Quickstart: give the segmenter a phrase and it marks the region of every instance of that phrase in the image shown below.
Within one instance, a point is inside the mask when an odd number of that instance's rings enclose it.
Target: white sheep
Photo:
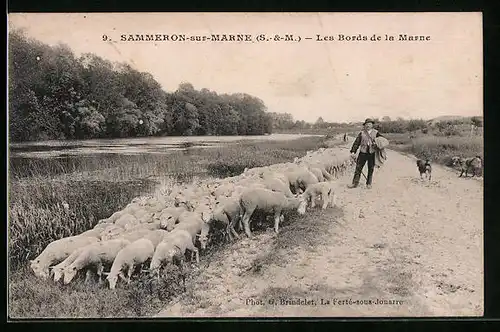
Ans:
[[[311,156],[305,156],[304,158],[296,160],[296,164],[299,166],[306,167],[317,176],[319,182],[321,178],[329,180],[333,180],[334,176],[329,172],[332,171],[329,163],[324,162],[324,156],[316,155]],[[322,175],[318,176],[318,170],[313,169],[319,169]]]
[[[194,191],[187,191],[179,194],[175,197],[175,201],[174,205],[180,207],[185,207],[187,210],[192,211],[200,204],[210,204],[210,198],[209,191],[204,192]]]
[[[136,209],[138,210],[134,211],[133,216],[138,220],[139,220],[145,217],[151,213],[146,209],[148,208],[142,208],[140,209]]]
[[[336,204],[336,193],[335,195],[336,184],[330,181],[318,182],[320,183],[313,184],[308,187],[303,194],[303,196],[306,201],[311,203],[311,208],[314,208],[316,199],[320,196],[323,202],[322,209],[326,209],[330,203],[334,207]]]
[[[300,189],[302,192],[310,185],[319,182],[315,175],[312,173],[305,167],[302,167],[294,171],[286,173],[289,180],[290,187],[294,188],[295,194],[300,193]]]
[[[160,226],[160,228],[169,231],[173,229],[175,224],[176,224],[180,214],[184,212],[189,211],[184,207],[170,207],[165,209],[160,212],[153,215],[153,223],[158,223]]]
[[[217,198],[223,196],[229,197],[231,194],[234,190],[235,184],[233,183],[227,183],[217,187],[212,193],[212,196],[214,196]]]
[[[105,265],[111,265],[119,251],[131,242],[124,239],[114,239],[112,240],[102,241],[86,247],[78,256],[74,261],[63,270],[64,276],[64,284],[67,284],[72,281],[78,271],[91,267],[95,267],[100,281],[101,281],[102,273]]]
[[[100,240],[101,238],[101,233],[103,229],[99,229],[93,228],[94,229],[90,229],[84,232],[79,234],[79,236],[90,237],[94,237]]]
[[[167,230],[158,229],[156,230],[154,230],[145,235],[144,238],[150,240],[153,244],[155,248],[156,248],[159,243],[163,241],[163,239],[167,237],[171,232],[165,231]]]
[[[110,289],[115,289],[118,278],[119,277],[128,284],[135,267],[140,266],[142,271],[142,265],[152,257],[155,251],[154,244],[148,239],[143,238],[135,241],[126,246],[118,252],[113,262],[110,272],[105,274],[109,284]],[[122,273],[125,268],[127,271],[127,277]]]
[[[293,193],[291,192],[289,183],[288,181],[284,182],[280,179],[283,177],[276,176],[277,172],[272,175],[268,173],[266,173],[263,177],[264,182],[267,189],[285,194],[285,196],[290,197],[294,197]]]
[[[323,182],[324,181],[324,177],[320,168],[314,167],[309,167],[309,170],[315,175],[319,182]]]
[[[153,217],[154,213],[152,212],[148,212],[144,214],[141,217],[137,218],[138,223],[141,224],[148,223],[152,223],[153,221]]]
[[[167,202],[157,202],[157,203],[149,205],[148,204],[147,210],[152,213],[156,213],[161,211],[162,210],[167,206]]]
[[[138,222],[137,218],[132,214],[129,213],[125,213],[127,214],[122,215],[119,219],[114,222],[114,225],[124,228],[125,228],[126,225],[137,224]]]
[[[41,254],[37,256],[34,260],[30,260],[30,265],[35,275],[46,279],[50,277],[49,268],[51,266],[60,263],[70,255],[75,250],[81,247],[83,247],[89,244],[99,242],[98,238],[90,236],[82,236],[78,235],[59,239],[48,244]]]
[[[109,217],[105,219],[99,220],[98,224],[105,223],[113,223],[117,220],[124,214],[127,212],[125,211],[121,210],[123,211],[118,211],[114,213]]]
[[[255,210],[259,210],[274,213],[274,230],[278,234],[279,222],[284,219],[281,215],[283,211],[288,210],[296,209],[300,215],[305,213],[306,201],[301,196],[297,197],[289,198],[282,193],[276,192],[266,189],[256,188],[258,189],[249,189],[243,192],[240,198],[240,205],[243,213],[242,222],[247,236],[251,238],[250,223],[250,219]]]
[[[154,222],[156,223],[143,223],[135,225],[132,227],[127,228],[124,232],[120,233],[113,237],[115,237],[122,235],[120,234],[131,232],[142,230],[149,230],[151,231],[160,229],[160,223],[158,222]]]
[[[63,276],[63,272],[65,268],[74,262],[74,261],[86,247],[87,246],[76,249],[67,258],[60,263],[56,265],[49,268],[50,269],[53,276],[53,278],[54,282],[58,282]],[[90,276],[88,273],[86,279],[88,280]]]
[[[118,236],[126,230],[122,227],[112,224],[108,226],[101,232],[101,240],[108,240]]]
[[[274,178],[280,180],[284,183],[289,186],[289,180],[286,174],[286,173],[283,172],[283,170],[276,169],[276,170],[267,171],[262,174],[262,179],[263,179],[265,183],[267,179]]]
[[[139,239],[144,237],[152,232],[153,230],[143,228],[139,228],[131,231],[126,232],[122,233],[114,239],[124,239],[133,242]]]
[[[219,222],[226,226],[226,234],[232,241],[232,234],[239,239],[239,234],[235,231],[234,226],[237,222],[241,222],[241,207],[239,203],[239,196],[236,197],[226,198],[219,201],[212,213],[211,219],[216,222]]]
[[[199,214],[204,222],[208,222],[210,219],[213,209],[215,205],[215,200],[214,203],[201,203],[196,205],[192,212]]]
[[[184,257],[186,250],[190,250],[192,254],[191,259],[192,261],[193,254],[196,258],[196,262],[199,263],[199,254],[198,249],[193,245],[191,234],[185,230],[181,230],[179,229],[172,232],[161,242],[157,246],[152,258],[149,269],[152,274],[159,277],[161,268],[168,263],[177,263],[182,269],[184,261]]]
[[[202,250],[206,248],[206,244],[208,240],[207,236],[210,229],[210,225],[204,221],[199,213],[193,212],[188,211],[181,214],[178,219],[179,224],[175,225],[174,230],[185,230],[191,235],[193,244],[196,242],[196,239],[199,235],[200,246]]]

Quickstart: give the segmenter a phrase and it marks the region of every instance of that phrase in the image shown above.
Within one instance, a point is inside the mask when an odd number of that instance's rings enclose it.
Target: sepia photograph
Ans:
[[[8,316],[10,320],[50,319],[315,317],[328,318],[381,317],[481,317],[484,313],[483,186],[484,154],[483,125],[483,33],[481,12],[338,12],[150,13],[9,13],[7,46],[8,116],[8,246],[7,250]]]

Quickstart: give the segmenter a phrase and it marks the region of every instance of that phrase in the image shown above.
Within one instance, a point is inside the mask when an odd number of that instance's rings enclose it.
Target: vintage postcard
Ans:
[[[483,111],[482,14],[478,12],[439,13],[252,13],[17,13],[8,15],[8,128],[9,134],[8,199],[8,314],[10,319],[67,318],[178,317],[397,317],[482,316],[484,311],[483,226]]]

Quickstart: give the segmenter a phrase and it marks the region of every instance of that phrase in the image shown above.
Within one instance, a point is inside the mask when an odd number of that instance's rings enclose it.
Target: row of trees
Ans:
[[[28,38],[21,31],[11,31],[9,35],[9,122],[10,140],[17,141],[48,139],[68,139],[165,135],[257,135],[272,132],[272,120],[262,100],[247,94],[218,94],[207,89],[195,90],[191,83],[181,83],[176,91],[171,93],[165,92],[151,74],[138,71],[126,64],[112,63],[93,54],[85,54],[77,58],[66,45],[50,46]]]
[[[322,129],[341,128],[345,128],[352,127],[354,123],[347,123],[329,122],[320,117],[313,123],[306,122],[302,120],[295,120],[291,114],[287,113],[283,113],[269,112],[272,119],[272,125],[273,129],[282,130],[310,129]]]
[[[269,112],[261,99],[245,94],[218,94],[207,89],[196,90],[190,83],[181,83],[176,91],[170,93],[163,90],[151,74],[137,71],[127,64],[111,62],[89,53],[76,57],[66,45],[50,46],[28,38],[20,31],[10,31],[9,36],[9,122],[10,140],[17,141],[52,139],[69,139],[173,135],[177,136],[192,135],[259,135],[278,130],[352,128],[360,123],[338,123],[325,121],[320,117],[313,123],[295,120],[291,114]],[[387,116],[377,121],[377,127],[383,132],[401,133],[427,129],[432,125],[424,120],[404,120],[399,118],[394,121]],[[433,123],[439,131],[448,132],[456,123]],[[480,119],[468,119],[478,126],[482,125]]]
[[[464,129],[468,130],[472,127],[474,130],[483,126],[483,121],[481,117],[473,117],[454,120],[434,121],[428,121],[420,119],[407,120],[399,119],[395,121],[388,120],[384,121],[376,121],[376,127],[383,132],[392,133],[400,133],[420,131],[424,133],[431,131],[438,134],[446,136],[459,135]]]

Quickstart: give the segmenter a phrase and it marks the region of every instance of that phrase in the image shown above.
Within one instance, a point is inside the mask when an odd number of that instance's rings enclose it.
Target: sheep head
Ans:
[[[199,236],[200,248],[203,250],[205,250],[208,242],[208,235],[210,228],[209,224],[205,222],[204,223],[202,227],[201,233]]]
[[[151,260],[149,268],[149,273],[151,277],[155,277],[155,276],[159,278],[159,274],[161,265],[162,265],[163,261],[159,256],[157,253],[162,250],[160,249],[166,245],[166,244],[162,242],[157,247],[156,251]]]
[[[40,261],[39,259],[34,259],[36,260],[31,260],[29,261],[30,265],[31,268],[33,269],[37,267],[39,266],[37,265],[41,262]]]
[[[71,265],[64,269],[64,284],[67,284],[71,282],[75,276],[78,271],[77,267]]]
[[[32,265],[31,267],[33,271],[36,276],[44,279],[48,279],[50,276],[49,268],[43,268],[39,265]]]
[[[306,211],[307,202],[303,195],[301,195],[298,197],[299,203],[299,207],[298,205],[297,211],[299,214],[304,215]]]
[[[51,270],[53,277],[54,282],[58,282],[62,278],[64,274],[62,273],[64,272],[63,268],[59,267],[52,267]]]
[[[213,215],[213,210],[209,204],[207,203],[203,204],[200,204],[195,210],[195,212],[199,213],[200,216],[202,220],[206,223],[210,221],[212,219]]]
[[[126,279],[122,271],[120,271],[119,274],[113,274],[105,272],[102,273],[105,275],[106,275],[106,280],[108,281],[110,289],[115,289],[119,276],[122,280],[126,280]]]
[[[171,214],[164,214],[160,220],[160,229],[168,230],[172,230],[171,229],[175,223],[175,219],[173,215]]]
[[[296,209],[298,213],[302,215],[305,214],[307,205],[307,200],[306,195],[302,194],[298,194],[296,195],[292,198],[288,198],[288,203],[290,208],[295,209]]]

